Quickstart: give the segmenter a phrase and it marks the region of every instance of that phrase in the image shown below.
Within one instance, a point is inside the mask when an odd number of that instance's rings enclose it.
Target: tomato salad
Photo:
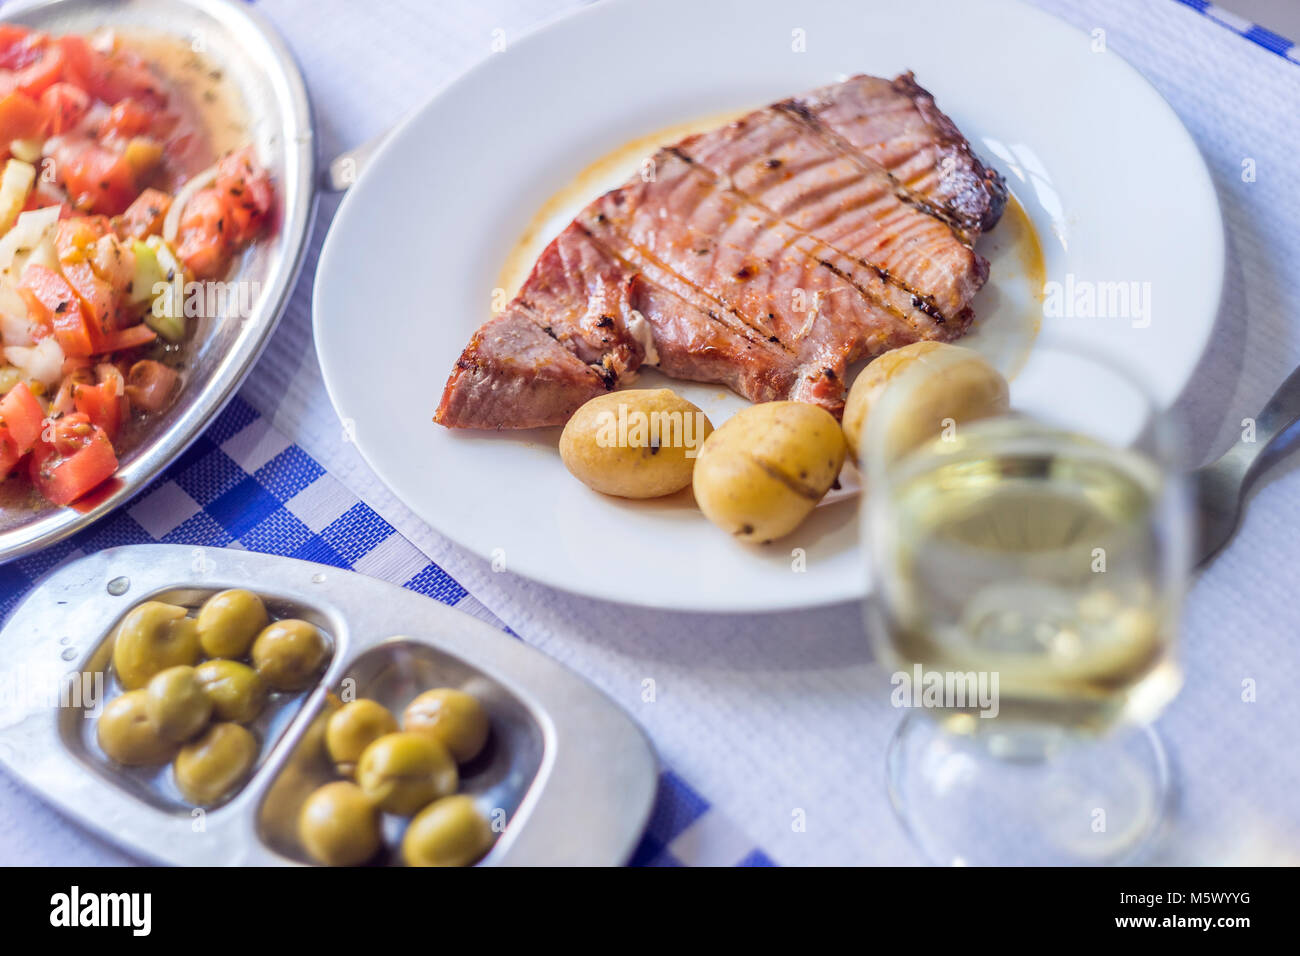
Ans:
[[[70,505],[113,475],[118,465],[116,442],[127,424],[164,411],[180,388],[180,373],[168,362],[189,333],[179,296],[158,296],[158,290],[184,282],[218,279],[228,272],[235,255],[265,231],[273,199],[271,182],[249,146],[214,160],[191,107],[169,91],[162,75],[113,36],[52,36],[0,23],[0,312],[0,480],[27,481],[53,505]]]

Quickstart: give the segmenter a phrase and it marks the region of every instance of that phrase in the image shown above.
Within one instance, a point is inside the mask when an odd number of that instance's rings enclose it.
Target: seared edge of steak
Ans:
[[[1009,195],[1003,175],[982,162],[953,121],[937,107],[933,95],[915,82],[914,74],[908,71],[893,80],[894,88],[912,99],[918,111],[939,133],[944,150],[940,166],[947,209],[969,229],[982,233],[994,228],[1002,216]]]
[[[969,245],[997,224],[1004,210],[1008,195],[1003,176],[981,161],[951,119],[936,105],[933,95],[918,84],[910,71],[890,81],[861,74],[780,104],[813,119],[888,170],[921,207],[950,223]]]
[[[452,428],[532,428],[562,423],[591,398],[608,390],[605,378],[554,339],[529,314],[513,308],[479,328],[460,357],[445,387],[434,421]]]

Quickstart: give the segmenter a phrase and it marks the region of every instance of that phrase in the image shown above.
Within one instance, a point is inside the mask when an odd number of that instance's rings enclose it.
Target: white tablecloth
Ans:
[[[892,815],[883,788],[883,752],[899,716],[887,701],[888,678],[871,660],[856,605],[766,616],[702,616],[630,610],[562,594],[492,569],[448,543],[396,502],[345,441],[321,382],[310,333],[310,279],[315,257],[337,201],[323,197],[311,256],[292,306],[244,392],[281,430],[456,578],[521,637],[592,680],[639,718],[670,766],[777,862],[789,864],[921,862]],[[1040,5],[1085,30],[1103,26],[1110,50],[1132,62],[1170,101],[1199,144],[1215,176],[1229,232],[1230,265],[1224,305],[1213,340],[1180,405],[1192,425],[1189,459],[1203,461],[1225,449],[1300,358],[1300,189],[1294,171],[1300,148],[1300,65],[1250,42],[1175,0],[1036,0]],[[1300,455],[1263,474],[1238,537],[1191,589],[1183,634],[1186,687],[1160,722],[1179,774],[1178,804],[1153,862],[1300,862],[1300,760],[1290,743],[1300,722],[1297,593],[1300,589]],[[280,27],[302,65],[316,107],[322,158],[377,135],[464,69],[488,55],[496,28],[512,38],[578,4],[568,0],[386,0],[377,4],[288,0],[259,0],[258,7]],[[114,863],[125,859],[0,777],[0,863]],[[657,700],[642,704],[639,692],[644,678],[656,680]],[[1243,158],[1254,159],[1258,178],[1247,184],[1240,175]],[[1256,681],[1257,703],[1241,701],[1242,680]],[[792,827],[796,809],[803,811],[806,828]]]

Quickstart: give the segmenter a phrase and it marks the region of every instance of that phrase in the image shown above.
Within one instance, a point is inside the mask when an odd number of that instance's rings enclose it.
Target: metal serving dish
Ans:
[[[268,22],[252,7],[223,0],[50,0],[4,4],[4,19],[52,33],[87,32],[106,27],[166,34],[199,43],[204,54],[234,83],[247,115],[248,137],[271,172],[276,186],[276,230],[248,250],[234,279],[260,283],[260,291],[248,319],[201,324],[188,342],[183,388],[174,405],[151,424],[141,441],[124,449],[118,473],[105,490],[92,495],[93,506],[83,511],[49,506],[0,508],[0,563],[39,550],[92,523],[132,498],[188,447],[235,392],[268,341],[290,297],[304,257],[313,217],[316,162],[311,110],[302,77],[290,53]]]
[[[482,699],[493,723],[487,750],[463,769],[462,786],[486,815],[508,821],[485,865],[617,865],[627,861],[647,821],[656,788],[658,766],[652,749],[638,726],[600,692],[537,651],[475,618],[402,588],[334,567],[243,551],[172,545],[139,545],[106,550],[65,565],[48,576],[15,611],[0,636],[0,762],[48,802],[134,854],[166,863],[202,865],[289,865],[307,863],[291,832],[304,796],[331,776],[317,749],[329,692],[347,686],[398,709],[418,692],[436,686],[460,686]],[[264,745],[258,766],[242,789],[223,804],[199,813],[164,789],[154,772],[145,777],[108,763],[94,742],[94,715],[68,687],[92,688],[110,659],[112,631],[131,606],[155,597],[197,607],[211,592],[242,586],[265,596],[272,611],[313,619],[333,640],[333,655],[317,687],[279,711],[269,730],[258,728]],[[396,845],[402,822],[385,817],[387,844]],[[106,674],[101,705],[114,694]]]

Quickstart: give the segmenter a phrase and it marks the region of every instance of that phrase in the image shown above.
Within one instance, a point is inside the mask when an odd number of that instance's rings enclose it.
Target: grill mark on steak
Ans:
[[[977,235],[972,236],[953,212],[942,206],[938,206],[900,181],[886,168],[870,160],[854,149],[851,144],[820,120],[810,109],[797,99],[791,99],[773,104],[772,109],[786,113],[807,127],[808,131],[859,165],[867,172],[882,174],[888,178],[897,197],[920,212],[941,222],[948,227],[959,240],[969,247],[973,245]]]
[[[786,241],[780,248],[781,261],[790,261],[790,252],[829,270],[835,275],[857,289],[860,293],[904,322],[910,321],[904,311],[882,301],[854,280],[850,273],[836,267],[830,262],[807,249],[795,247],[802,233],[792,228]],[[719,306],[734,315],[755,333],[778,345],[787,351],[795,352],[794,346],[766,327],[754,324],[747,319],[742,311],[682,276],[666,263],[662,262],[646,249],[631,243],[643,260],[651,262],[718,302]],[[733,274],[741,281],[757,277],[757,272],[748,266],[743,266]],[[736,195],[743,201],[762,209],[758,204],[751,203],[746,197],[717,183],[715,178],[710,180],[720,188]],[[670,148],[666,151],[694,166],[693,161]],[[695,172],[707,176],[707,172],[696,167]],[[769,311],[765,314],[770,319],[775,319],[775,314]],[[778,218],[773,216],[771,220],[775,222]]]
[[[759,258],[770,264],[766,272],[786,275],[811,267],[825,271],[827,261],[843,257],[838,251],[828,247],[816,237],[794,227],[719,180],[712,172],[699,166],[672,146],[657,154],[655,182],[625,187],[628,194],[617,213],[611,210],[601,224],[628,239],[639,224],[648,229],[667,217],[658,215],[678,193],[691,188],[685,177],[699,177],[699,201],[691,205],[685,224],[711,203],[729,210],[726,229],[718,239],[711,239],[714,249],[727,249],[742,258],[751,255],[751,246],[726,241],[738,223],[753,223],[756,242],[774,236],[783,237],[779,246]],[[728,288],[706,287],[710,295],[728,305],[761,334],[777,333],[782,344],[795,350],[798,346],[789,333],[796,332],[801,338],[807,329],[808,313],[817,309],[807,303],[796,319],[779,301],[768,299],[761,308],[740,306],[728,298]],[[909,335],[928,324],[928,317],[915,317],[908,313],[912,296],[896,301],[892,309],[885,308],[881,288],[868,291],[846,262],[843,268],[828,271],[841,281],[838,288],[830,287],[819,290],[827,297],[836,293],[855,293],[864,300],[862,305],[888,321],[904,324]],[[795,289],[805,291],[805,300],[816,298],[819,284],[816,280],[794,282]],[[698,267],[698,261],[687,261],[672,271],[699,286],[705,285],[681,271]],[[779,323],[774,328],[757,323],[752,316],[765,314]],[[736,271],[724,269],[711,272],[708,279],[716,279],[719,272],[731,278]],[[673,188],[666,198],[661,194],[678,184],[684,184],[683,191]],[[740,236],[745,244],[755,236]],[[778,326],[786,324],[786,334]]]
[[[762,203],[751,195],[725,183],[717,174],[710,173],[718,186],[741,197],[774,220],[779,220],[799,234],[806,236],[874,273],[884,282],[905,292],[913,309],[924,313],[936,323],[943,324],[948,319],[935,304],[931,295],[915,288],[882,266],[842,249],[822,239],[814,232],[800,228],[786,217]],[[799,250],[858,289],[864,296],[902,320],[914,324],[908,309],[903,308],[864,286],[848,271],[812,251]],[[678,145],[665,150],[688,163],[699,172],[709,172]],[[777,163],[767,168],[781,168],[781,160],[767,159],[763,163]],[[828,189],[836,188],[831,184]]]
[[[623,263],[632,272],[638,272],[650,283],[672,294],[687,303],[710,320],[737,333],[755,344],[763,344],[773,341],[762,329],[756,328],[735,308],[684,276],[662,261],[650,251],[614,229],[608,216],[600,213],[589,219],[587,209],[574,221],[588,236],[610,255]],[[615,237],[623,241],[617,249],[612,242]],[[734,318],[734,323],[724,320],[723,313]],[[622,205],[624,200],[611,198],[618,205]],[[596,228],[604,230],[600,236],[595,232]]]
[[[705,167],[767,213],[816,238],[906,292],[906,297],[895,297],[895,309],[905,303],[939,321],[960,314],[987,274],[987,263],[967,247],[949,225],[897,199],[897,184],[883,168],[812,136],[807,125],[772,106],[752,113],[719,130],[688,138],[675,147],[676,154]],[[953,286],[945,292],[946,311],[921,284],[968,272],[973,280],[967,287]],[[910,240],[904,250],[887,244],[899,228]],[[806,223],[806,215],[822,203],[829,218]],[[876,255],[864,255],[853,240],[874,244]],[[845,224],[855,225],[857,232],[836,233]],[[782,194],[793,185],[800,187],[793,197]],[[780,174],[770,174],[771,169],[785,170]]]

